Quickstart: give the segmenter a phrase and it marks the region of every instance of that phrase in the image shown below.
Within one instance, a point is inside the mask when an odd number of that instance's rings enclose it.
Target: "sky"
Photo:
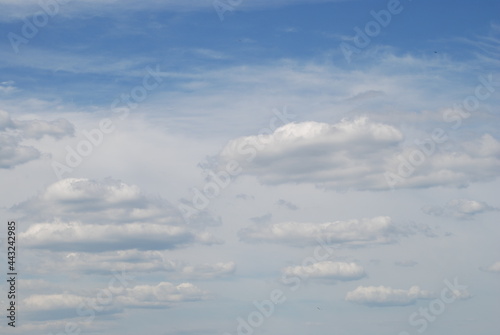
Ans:
[[[3,222],[0,234],[2,334],[174,335],[217,334],[442,335],[497,334],[500,286],[499,203],[500,139],[500,1],[361,0],[24,0],[0,0],[0,218]],[[9,298],[8,251],[8,222],[16,222],[15,299]],[[14,325],[7,315],[13,302],[16,309]]]

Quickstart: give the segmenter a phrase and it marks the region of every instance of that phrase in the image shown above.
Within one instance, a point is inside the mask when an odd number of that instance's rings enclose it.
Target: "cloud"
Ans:
[[[268,225],[255,225],[240,231],[239,235],[242,240],[248,242],[264,242],[286,244],[294,246],[304,246],[317,245],[319,240],[325,241],[326,243],[356,246],[391,243],[397,241],[400,237],[405,236],[411,233],[409,229],[405,229],[395,226],[390,217],[381,216],[376,218],[355,219],[348,221],[340,221],[321,223],[309,223],[285,222]]]
[[[185,225],[180,214],[169,204],[158,199],[152,200],[142,194],[138,187],[109,178],[101,182],[83,178],[68,178],[50,185],[37,196],[13,207],[14,210],[21,211],[34,223],[24,232],[20,234],[21,238],[26,238],[26,246],[56,251],[81,251],[96,252],[133,249],[144,250],[163,250],[183,247],[193,243],[212,244],[221,242],[208,232]]]
[[[461,143],[455,152],[443,152],[437,149],[428,157],[415,146],[405,144],[402,132],[393,126],[386,124],[372,121],[364,116],[353,120],[345,119],[335,124],[312,122],[290,123],[276,129],[273,133],[266,135],[240,137],[229,142],[219,155],[218,159],[221,166],[235,160],[243,169],[242,174],[255,175],[262,183],[272,185],[290,183],[311,183],[321,188],[341,190],[349,189],[364,190],[389,190],[395,183],[398,188],[417,188],[439,186],[462,187],[472,182],[492,180],[498,175],[497,171],[500,167],[500,142],[487,133],[480,138]],[[402,167],[416,151],[420,152],[423,158],[421,163],[409,167],[411,173],[403,173],[407,167]]]
[[[431,206],[429,205],[422,207],[422,211],[426,214],[434,216],[445,216],[454,217],[460,219],[472,219],[475,215],[491,211],[498,211],[499,209],[495,207],[490,206],[485,202],[466,199],[453,199],[446,203],[444,207],[436,206]]]
[[[37,159],[41,156],[40,152],[34,147],[21,144],[24,139],[39,139],[44,136],[48,136],[59,139],[65,136],[72,136],[74,133],[74,128],[71,123],[64,119],[59,119],[54,121],[32,120],[21,121],[19,120],[13,120],[7,112],[0,110],[0,168],[9,169],[21,164]]]
[[[260,224],[269,222],[272,218],[272,214],[271,213],[267,213],[267,214],[260,216],[250,218],[251,221],[257,224]]]
[[[14,121],[15,126],[21,131],[22,131],[25,138],[30,138],[39,139],[45,136],[49,136],[58,139],[62,138],[66,136],[73,136],[75,131],[74,125],[65,119],[59,117],[59,119],[52,121],[37,120],[21,121]]]
[[[277,203],[278,205],[286,208],[290,210],[297,210],[298,208],[298,206],[288,201],[281,199],[279,199]]]
[[[359,279],[366,276],[364,268],[355,263],[323,261],[305,266],[290,266],[283,269],[282,274],[290,276],[297,276],[305,278],[325,280],[335,280],[346,281]]]
[[[117,302],[127,307],[134,308],[167,308],[176,303],[195,301],[202,300],[208,298],[208,293],[190,283],[182,283],[177,285],[167,282],[161,282],[155,286],[149,285],[141,285],[125,289],[125,294],[117,297]]]
[[[25,146],[20,144],[21,140],[17,137],[0,133],[0,168],[9,169],[21,164],[34,160],[40,157],[40,152],[33,147],[29,146]]]
[[[401,306],[405,306],[415,304],[418,299],[429,299],[433,297],[433,294],[427,291],[422,290],[417,286],[413,286],[408,290],[398,289],[382,286],[374,287],[376,286],[359,286],[354,290],[347,293],[345,300],[351,302],[372,307]]]
[[[137,249],[142,250],[162,250],[179,248],[196,242],[206,244],[214,244],[218,241],[209,234],[196,234],[183,227],[142,223],[135,223],[118,225],[94,224],[85,224],[78,222],[52,222],[31,225],[26,232],[20,233],[20,238],[26,239],[25,247],[45,249],[55,251],[88,251],[99,252],[113,250]]]
[[[236,263],[232,261],[227,262],[207,263],[191,265],[179,260],[174,260],[169,258],[168,251],[152,250],[144,250],[130,249],[97,253],[81,252],[67,252],[53,253],[50,258],[43,254],[37,259],[38,265],[34,268],[30,268],[30,273],[49,274],[57,271],[72,275],[91,274],[110,275],[116,272],[123,271],[130,273],[150,273],[161,272],[168,273],[169,278],[181,279],[186,280],[213,279],[227,276],[233,274],[236,268]]]
[[[419,263],[413,260],[406,260],[404,261],[397,261],[393,263],[397,266],[404,267],[412,267],[417,265]]]
[[[110,287],[106,289],[100,290],[93,295],[83,295],[75,293],[45,294],[38,294],[30,295],[21,302],[23,309],[27,311],[31,318],[37,318],[37,314],[42,315],[47,319],[71,318],[75,318],[82,315],[89,316],[88,312],[94,305],[94,312],[101,314],[113,314],[120,313],[129,308],[168,308],[176,304],[201,300],[209,298],[207,292],[190,283],[183,283],[176,285],[169,282],[161,282],[155,285],[139,285],[127,288],[122,287],[118,288]]]
[[[100,181],[83,178],[67,178],[56,182],[48,186],[38,195],[13,207],[13,209],[19,211],[36,220],[47,220],[57,218],[66,221],[80,221],[97,224],[118,223],[147,222],[151,223],[180,224],[181,222],[176,210],[169,204],[158,199],[151,199],[145,196],[137,186],[127,184],[121,181],[110,178]]]
[[[0,93],[5,94],[9,94],[13,92],[17,91],[17,87],[14,86],[14,82],[12,81],[3,81],[5,82],[0,82]]]
[[[140,10],[169,11],[200,11],[213,10],[216,18],[217,16],[212,3],[204,0],[192,0],[188,2],[181,0],[171,0],[159,2],[155,0],[147,0],[139,2],[132,0],[122,0],[119,10],[120,13],[129,12]],[[112,15],[118,12],[114,5],[116,0],[102,0],[97,2],[93,0],[72,0],[70,1],[58,1],[58,14],[71,17],[100,12],[101,14]],[[27,0],[20,2],[9,0],[0,0],[0,4],[4,9],[0,16],[0,20],[5,21],[10,21],[26,17],[30,17],[34,14],[41,11],[38,0]],[[309,4],[314,2],[319,3],[343,1],[341,0],[276,0],[271,2],[262,0],[251,1],[238,5],[229,7],[233,9],[237,8],[240,10],[259,9],[271,7],[278,7],[301,3],[305,3]]]
[[[500,261],[499,261],[492,264],[487,267],[483,267],[479,269],[486,272],[495,273],[500,273]]]

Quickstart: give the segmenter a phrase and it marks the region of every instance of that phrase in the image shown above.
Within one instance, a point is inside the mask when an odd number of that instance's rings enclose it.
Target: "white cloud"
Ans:
[[[299,208],[299,207],[291,202],[287,201],[283,199],[279,199],[277,203],[278,205],[286,208],[290,210],[298,210]]]
[[[161,282],[155,286],[149,285],[139,285],[125,290],[125,294],[117,297],[117,302],[127,307],[134,308],[166,308],[171,306],[172,304],[177,303],[202,300],[208,298],[208,293],[190,283],[182,283],[177,285],[167,282]]]
[[[13,120],[7,112],[0,110],[0,168],[12,168],[16,166],[36,159],[41,156],[40,152],[35,147],[21,144],[26,139],[39,139],[44,136],[48,136],[59,139],[65,136],[72,136],[74,132],[74,128],[72,124],[66,120],[61,118],[54,121],[32,120]]]
[[[289,276],[296,276],[313,279],[334,280],[346,281],[359,279],[366,276],[364,269],[358,264],[351,262],[350,263],[344,262],[324,261],[305,266],[290,266],[283,269],[282,273]]]
[[[396,261],[394,264],[398,266],[405,267],[412,267],[417,265],[418,263],[417,261],[411,260],[406,260],[402,261]]]
[[[21,236],[27,239],[27,247],[40,248],[56,251],[81,251],[96,252],[131,249],[148,250],[162,250],[176,248],[195,243],[209,244],[220,243],[212,234],[195,227],[187,227],[179,213],[169,204],[160,200],[152,200],[142,194],[139,187],[108,178],[102,182],[81,178],[68,178],[49,185],[45,190],[35,197],[15,206],[15,210],[22,211],[30,222],[34,222]]]
[[[419,299],[428,299],[433,297],[432,293],[422,290],[417,286],[412,286],[409,290],[399,289],[395,289],[383,286],[358,286],[355,290],[348,292],[345,299],[347,301],[372,307],[375,306],[404,306],[414,304]]]
[[[436,216],[448,216],[460,219],[472,219],[475,215],[491,211],[498,211],[498,208],[493,207],[489,205],[485,202],[467,199],[453,199],[446,203],[444,207],[437,206],[433,206],[429,205],[422,207],[422,211],[426,214]]]
[[[121,0],[119,9],[115,8],[116,0],[67,0],[63,1],[58,1],[57,14],[72,17],[96,12],[105,13],[108,15],[112,15],[118,11],[121,13],[129,11],[145,10],[186,11],[213,11],[216,19],[217,15],[213,7],[213,3],[202,0],[192,0],[188,2],[181,0],[171,0],[159,2],[155,0],[147,0],[138,2],[134,0]],[[4,6],[4,10],[0,17],[1,21],[9,21],[25,17],[29,17],[42,10],[37,0],[26,0],[22,2],[7,0],[0,0],[0,5]],[[257,0],[250,2],[245,2],[239,5],[230,8],[238,8],[238,10],[255,9],[259,9],[269,7],[277,7],[300,3],[305,3],[309,4],[313,2],[319,3],[324,2],[335,2],[341,0],[276,0],[271,2],[262,0]]]
[[[373,244],[382,244],[396,242],[400,237],[412,233],[407,229],[403,229],[394,225],[390,217],[383,216],[367,219],[329,222],[323,223],[309,223],[287,222],[279,223],[268,225],[255,225],[240,231],[239,235],[242,240],[249,242],[266,242],[287,244],[295,246],[300,246],[317,245],[319,240],[325,241],[326,243],[359,246]]]
[[[97,253],[79,252],[60,253],[52,254],[50,258],[42,254],[38,261],[40,265],[29,271],[44,274],[52,273],[57,270],[62,273],[66,273],[70,275],[91,274],[109,275],[120,271],[124,271],[128,273],[148,273],[161,272],[168,273],[169,278],[186,280],[213,279],[227,276],[233,274],[236,268],[236,263],[232,261],[224,262],[196,264],[189,264],[183,261],[170,259],[168,251],[150,250],[139,250],[131,249]]]
[[[440,149],[438,144],[434,143],[434,150],[426,156],[417,146],[405,144],[402,132],[393,126],[386,124],[372,121],[365,117],[350,120],[345,119],[335,124],[313,122],[289,123],[277,129],[271,134],[243,137],[232,140],[222,151],[219,156],[220,167],[233,160],[243,168],[242,174],[255,175],[263,184],[310,183],[322,188],[341,190],[349,189],[364,190],[389,190],[394,184],[399,188],[417,188],[439,186],[464,187],[472,182],[493,180],[497,177],[500,166],[500,142],[487,133],[478,139],[460,143],[454,152],[447,152]],[[415,152],[420,152],[419,163],[411,163],[410,168],[404,161],[417,161]]]
[[[20,120],[14,121],[15,126],[22,132],[25,138],[30,138],[39,139],[45,136],[50,136],[54,138],[59,139],[66,136],[72,136],[75,130],[73,124],[62,118],[53,121],[35,120],[22,121]]]
[[[0,167],[5,169],[12,168],[16,166],[30,161],[36,159],[40,157],[40,152],[36,149],[34,147],[22,145],[20,143],[20,139],[17,137],[0,133]]]
[[[119,225],[95,224],[85,224],[78,222],[52,222],[50,223],[40,223],[30,226],[26,232],[20,234],[20,238],[26,239],[26,246],[32,248],[39,248],[56,251],[90,251],[99,252],[113,250],[137,249],[142,250],[161,250],[178,248],[194,243],[214,244],[218,242],[212,235],[194,233],[184,227],[145,223],[132,223]]]
[[[208,298],[207,292],[190,283],[183,283],[176,285],[169,282],[161,282],[155,285],[138,285],[130,288],[110,289],[112,288],[100,290],[94,294],[82,295],[74,293],[46,294],[34,294],[22,300],[21,304],[25,310],[31,313],[36,313],[45,312],[44,315],[50,317],[57,318],[57,313],[61,311],[65,311],[66,316],[75,318],[79,316],[77,312],[89,310],[92,306],[96,306],[94,313],[106,314],[122,312],[126,308],[166,308],[179,303],[202,300]],[[46,312],[52,312],[52,314]]]
[[[500,273],[500,261],[498,261],[484,268],[480,268],[482,271],[494,273]]]

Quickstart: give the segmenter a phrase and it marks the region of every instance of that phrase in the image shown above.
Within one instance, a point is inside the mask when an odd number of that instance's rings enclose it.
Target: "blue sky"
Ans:
[[[0,0],[0,178],[4,191],[0,195],[0,218],[18,221],[19,307],[16,329],[0,323],[1,332],[25,334],[135,334],[142,332],[165,335],[208,334],[439,334],[496,334],[500,267],[498,240],[498,173],[500,166],[499,102],[500,2],[492,1],[232,0],[154,1],[111,0],[27,1]],[[231,7],[221,18],[213,3]],[[0,300],[7,307],[5,285]],[[4,251],[6,227],[0,236]]]

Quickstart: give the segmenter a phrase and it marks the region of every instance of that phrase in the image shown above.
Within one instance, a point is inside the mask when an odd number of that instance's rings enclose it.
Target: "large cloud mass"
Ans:
[[[289,123],[279,128],[272,133],[238,138],[233,140],[223,149],[218,158],[220,164],[219,168],[228,162],[235,161],[243,168],[242,173],[255,176],[264,184],[303,183],[311,183],[326,189],[388,190],[394,187],[405,188],[441,186],[463,187],[472,182],[492,180],[497,177],[500,166],[500,142],[487,133],[480,138],[457,144],[453,151],[445,150],[443,143],[449,140],[445,133],[434,134],[434,143],[429,139],[425,139],[426,146],[406,143],[402,132],[393,126],[372,121],[365,117],[352,120],[345,119],[335,124],[315,122]]]

